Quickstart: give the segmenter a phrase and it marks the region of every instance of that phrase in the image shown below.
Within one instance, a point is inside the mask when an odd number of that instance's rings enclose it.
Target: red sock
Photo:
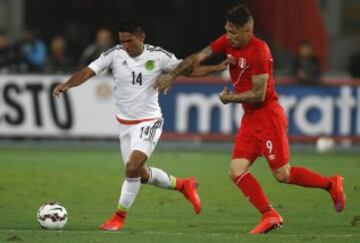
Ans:
[[[268,211],[272,209],[272,207],[262,189],[260,185],[257,181],[255,177],[249,172],[246,172],[236,177],[232,180],[239,188],[248,199],[252,205],[258,209],[260,213],[263,213]]]
[[[176,178],[176,183],[175,190],[176,190],[180,192],[182,192],[183,188],[183,179],[179,178]]]
[[[319,174],[305,168],[299,167],[291,167],[289,179],[289,184],[294,184],[306,187],[311,187],[318,188],[327,189],[330,187],[331,183],[327,178]]]

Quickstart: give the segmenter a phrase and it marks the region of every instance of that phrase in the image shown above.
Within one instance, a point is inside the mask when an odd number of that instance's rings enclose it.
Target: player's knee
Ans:
[[[287,171],[283,171],[279,173],[274,172],[273,174],[276,180],[281,183],[288,183],[290,175],[291,174]]]
[[[234,172],[231,167],[228,169],[228,174],[231,179],[233,179],[235,176]]]
[[[281,175],[277,174],[279,175],[275,175],[276,180],[281,183],[288,183],[288,178],[290,178],[286,175]]]
[[[287,164],[279,168],[272,171],[275,178],[278,182],[283,183],[287,183],[289,182],[291,167],[289,164]]]
[[[228,171],[228,174],[229,176],[232,180],[238,176],[246,172],[248,170],[241,170],[243,169],[236,168],[232,166],[231,165]]]
[[[233,159],[231,162],[230,169],[229,167],[228,173],[231,179],[233,179],[240,175],[241,175],[249,170],[250,166],[251,166],[251,162],[249,160],[245,159]]]

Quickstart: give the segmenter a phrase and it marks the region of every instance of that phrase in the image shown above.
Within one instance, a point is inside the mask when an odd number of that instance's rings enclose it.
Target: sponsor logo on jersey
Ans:
[[[146,70],[150,71],[154,69],[155,65],[155,64],[154,60],[148,60],[145,64],[145,66]]]

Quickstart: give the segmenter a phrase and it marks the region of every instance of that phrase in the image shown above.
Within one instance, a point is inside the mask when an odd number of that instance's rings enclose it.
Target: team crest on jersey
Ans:
[[[238,64],[241,69],[245,68],[247,64],[247,63],[246,59],[242,58],[239,58]]]
[[[155,66],[155,64],[154,60],[148,60],[145,64],[145,68],[149,71],[153,70]]]

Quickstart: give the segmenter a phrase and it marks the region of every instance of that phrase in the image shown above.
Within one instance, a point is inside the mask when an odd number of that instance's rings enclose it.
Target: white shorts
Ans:
[[[142,152],[146,154],[149,159],[155,148],[160,137],[162,132],[163,122],[163,118],[159,118],[154,120],[143,122],[133,125],[126,125],[119,123],[119,130],[120,148],[123,160],[125,165],[126,165],[128,161],[133,150],[137,150]]]

